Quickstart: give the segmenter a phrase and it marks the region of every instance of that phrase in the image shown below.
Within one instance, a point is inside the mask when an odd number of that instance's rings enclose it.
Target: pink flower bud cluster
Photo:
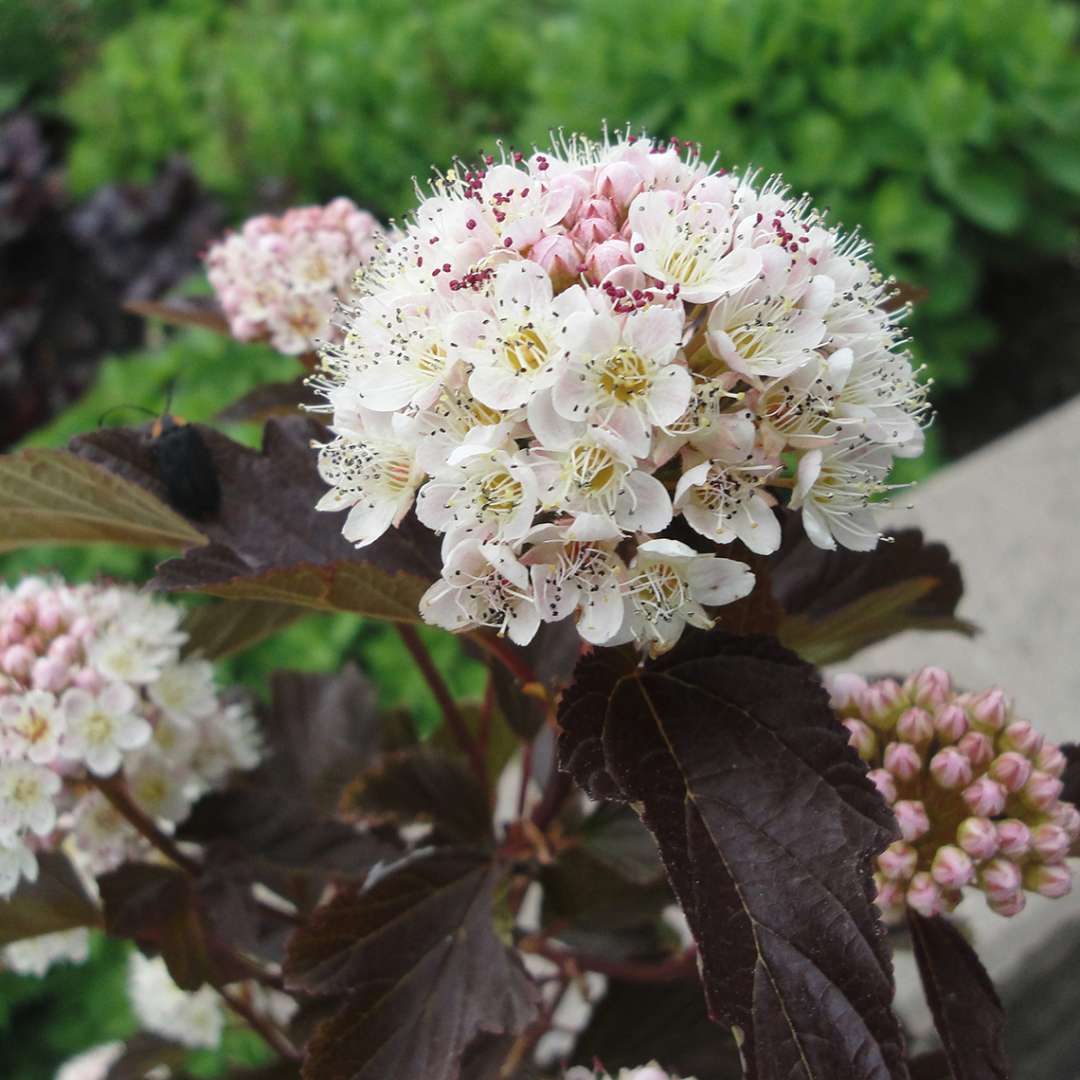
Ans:
[[[414,508],[420,522],[443,537],[444,575],[420,605],[425,620],[456,631],[485,625],[527,643],[542,623],[574,618],[582,638],[595,645],[634,641],[656,654],[672,646],[686,625],[711,626],[710,608],[738,599],[754,584],[747,568],[661,536],[677,516],[713,545],[739,540],[756,553],[771,554],[781,543],[774,488],[787,488],[815,545],[869,549],[879,540],[870,500],[884,489],[893,458],[920,454],[925,398],[893,314],[881,309],[892,287],[870,264],[870,245],[827,224],[805,196],[793,196],[779,179],[728,173],[677,140],[665,144],[625,133],[598,143],[576,136],[540,153],[501,152],[437,176],[403,230],[359,276],[341,341],[324,349],[317,384],[328,400],[335,438],[320,449],[320,473],[330,488],[318,508],[349,511],[342,533],[358,546],[370,545]]]
[[[239,232],[230,234],[209,249],[206,258],[209,279],[227,316],[232,334],[241,340],[268,339],[275,349],[289,355],[313,351],[321,340],[331,338],[331,317],[337,301],[348,299],[356,270],[371,260],[384,234],[375,218],[346,198],[339,198],[324,206],[293,208],[280,217],[261,215],[248,220]]]
[[[249,708],[222,700],[209,662],[180,656],[187,637],[180,625],[182,609],[124,586],[98,585],[68,586],[57,580],[32,577],[11,588],[0,585],[0,898],[11,893],[23,876],[33,881],[37,872],[36,852],[64,845],[90,873],[103,872],[142,850],[142,839],[94,785],[94,779],[122,775],[133,800],[166,831],[185,818],[195,798],[223,782],[232,769],[253,767],[259,759],[259,742]]]
[[[832,704],[850,734],[850,743],[870,767],[870,778],[895,812],[902,836],[877,858],[878,905],[887,913],[899,913],[905,904],[927,917],[954,909],[967,887],[982,891],[995,913],[1013,916],[1025,907],[1025,890],[1049,897],[1061,897],[1072,889],[1067,856],[1080,854],[1080,811],[1060,798],[1066,760],[1059,747],[1045,740],[1028,722],[1015,717],[1009,698],[999,688],[971,694],[956,692],[947,671],[928,666],[900,683],[890,678],[868,683],[857,675],[838,675],[831,682]]]

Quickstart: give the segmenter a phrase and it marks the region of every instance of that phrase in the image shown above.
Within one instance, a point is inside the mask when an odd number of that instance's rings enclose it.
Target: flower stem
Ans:
[[[265,1040],[270,1047],[283,1059],[289,1061],[300,1061],[300,1055],[283,1033],[267,1019],[258,1015],[242,995],[224,986],[214,987],[231,1009]]]
[[[188,874],[198,874],[201,868],[199,863],[181,851],[175,841],[161,830],[153,821],[134,801],[127,788],[117,775],[105,778],[92,777],[91,781],[119,813],[155,848]]]
[[[487,632],[478,631],[471,634],[471,640],[480,648],[501,662],[523,684],[538,682],[530,666],[517,649],[503,638]]]
[[[401,638],[432,692],[442,712],[444,720],[457,744],[469,761],[474,772],[486,790],[487,784],[487,772],[484,758],[456,704],[443,678],[431,658],[430,654],[413,626],[397,622],[396,627]]]

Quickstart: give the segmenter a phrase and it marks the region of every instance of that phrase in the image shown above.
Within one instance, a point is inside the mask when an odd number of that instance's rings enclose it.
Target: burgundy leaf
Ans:
[[[656,837],[668,874],[699,947],[706,998],[716,1021],[739,1028],[751,1080],[885,1080],[905,1077],[902,1040],[890,1007],[893,991],[890,961],[872,899],[870,861],[896,834],[895,822],[854,754],[813,669],[771,639],[714,632],[686,636],[678,648],[656,662],[635,668],[629,655],[608,649],[584,661],[561,712],[560,761],[587,790],[630,802]]]
[[[19,940],[81,927],[95,927],[101,925],[101,911],[88,894],[68,857],[60,852],[38,854],[38,875],[35,881],[23,881],[12,896],[0,902],[0,946]]]
[[[947,1055],[941,1050],[921,1054],[910,1061],[909,1066],[911,1080],[953,1080],[953,1076],[948,1063]]]
[[[536,991],[516,956],[502,944],[495,932],[492,907],[499,872],[487,857],[466,851],[442,850],[418,853],[389,869],[359,893],[340,893],[321,909],[292,938],[285,966],[286,985],[297,991],[344,998],[340,1011],[319,1027],[307,1047],[303,1075],[310,1080],[457,1080],[466,1048],[479,1034],[514,1034],[524,1029],[536,1015]]]
[[[953,1080],[1008,1080],[1009,1072],[1003,1044],[1004,1010],[991,981],[973,949],[956,927],[943,917],[927,919],[909,910],[908,915],[915,955],[927,1000],[947,1056]]]
[[[1080,804],[1080,743],[1069,743],[1059,746],[1068,761],[1062,779],[1064,786],[1061,796],[1062,800],[1076,804]]]

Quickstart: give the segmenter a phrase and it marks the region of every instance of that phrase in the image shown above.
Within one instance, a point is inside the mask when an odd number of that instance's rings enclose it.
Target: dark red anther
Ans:
[[[469,218],[466,223],[466,229],[472,230],[476,228],[477,224],[475,219]]]
[[[512,248],[513,242],[511,237],[507,236],[503,242],[503,246],[507,248]]]
[[[633,249],[635,253],[639,253],[645,250],[645,246],[643,242],[639,242],[635,244]]]

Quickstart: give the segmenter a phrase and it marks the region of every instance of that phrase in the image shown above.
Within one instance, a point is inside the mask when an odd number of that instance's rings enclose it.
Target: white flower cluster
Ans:
[[[248,220],[240,232],[230,234],[209,249],[206,258],[208,277],[228,318],[231,333],[241,340],[268,339],[275,349],[286,354],[298,354],[315,350],[317,340],[326,337],[336,301],[347,298],[355,270],[372,258],[384,234],[376,219],[346,198],[338,198],[327,205],[293,208],[280,217],[261,215]]]
[[[579,1066],[569,1069],[565,1074],[565,1080],[678,1080],[678,1078],[662,1069],[655,1061],[646,1065],[635,1068],[621,1068],[616,1078],[606,1073],[598,1073],[594,1070]],[[688,1077],[683,1080],[694,1080],[694,1078]]]
[[[90,937],[89,930],[84,927],[44,934],[10,943],[0,951],[0,962],[4,968],[19,974],[41,977],[52,965],[63,962],[82,963],[89,957]]]
[[[36,878],[36,851],[64,847],[89,874],[98,874],[143,851],[143,840],[91,781],[121,771],[134,802],[166,831],[185,818],[195,798],[223,782],[232,769],[248,769],[258,763],[260,748],[254,719],[246,705],[225,702],[216,689],[211,664],[196,658],[181,659],[180,648],[188,638],[180,626],[182,609],[124,586],[100,585],[68,586],[54,579],[26,578],[15,589],[0,585],[0,898],[13,892],[21,877]]]
[[[878,539],[869,501],[882,490],[893,458],[921,453],[925,397],[893,316],[881,308],[892,287],[869,263],[869,244],[827,225],[805,198],[793,198],[777,178],[732,175],[700,159],[692,147],[623,135],[614,141],[563,140],[553,152],[506,155],[438,177],[403,231],[360,273],[341,342],[325,347],[316,383],[328,399],[335,438],[319,449],[319,471],[330,488],[318,508],[349,511],[342,533],[359,547],[371,543],[415,507],[420,522],[443,535],[444,575],[421,603],[425,620],[454,630],[487,625],[523,644],[546,622],[574,616],[582,638],[596,645],[634,640],[656,653],[673,645],[685,625],[711,626],[706,608],[733,601],[753,588],[747,567],[660,536],[677,516],[715,545],[738,540],[765,555],[780,545],[773,489],[786,489],[812,540],[821,547],[873,548]]]

